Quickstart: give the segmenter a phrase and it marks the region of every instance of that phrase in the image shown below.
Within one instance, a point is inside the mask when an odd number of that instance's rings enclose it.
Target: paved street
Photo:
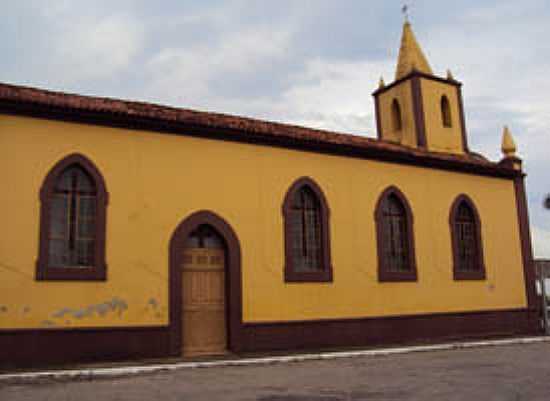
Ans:
[[[59,382],[17,385],[5,385],[0,388],[0,401],[44,400],[61,401],[67,400],[90,401],[116,400],[209,401],[223,400],[288,401],[430,400],[481,400],[485,401],[550,400],[550,343],[506,346],[406,354],[383,357],[367,357],[258,366],[186,369],[173,372],[114,379],[72,382]]]

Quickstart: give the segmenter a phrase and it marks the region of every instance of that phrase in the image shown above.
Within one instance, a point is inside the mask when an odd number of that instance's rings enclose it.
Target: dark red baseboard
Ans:
[[[520,335],[531,335],[539,333],[537,311],[519,310],[511,310],[417,315],[338,320],[329,320],[257,324],[245,324],[243,328],[240,351],[258,351],[358,346],[370,346],[400,344],[419,342],[432,342],[452,339],[479,338]]]
[[[479,338],[520,335],[532,335],[540,333],[537,311],[511,310],[417,315],[374,318],[245,324],[241,325],[234,339],[234,352],[317,349],[339,347],[374,346],[423,342],[433,342],[454,339]],[[124,360],[176,356],[171,353],[170,340],[173,330],[168,327],[150,327],[60,330],[53,329],[0,331],[0,366],[5,368],[16,367],[31,367],[86,362]]]
[[[33,367],[85,362],[110,361],[144,358],[164,357],[169,355],[169,327],[130,327],[128,328],[73,329],[53,329],[0,331],[0,367]]]

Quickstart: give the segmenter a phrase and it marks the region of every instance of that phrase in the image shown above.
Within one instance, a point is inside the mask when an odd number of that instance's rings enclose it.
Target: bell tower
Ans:
[[[449,70],[445,78],[434,75],[428,61],[414,35],[410,22],[404,21],[403,30],[394,81],[386,85],[383,79],[380,80],[379,87],[373,94],[375,101],[378,139],[385,140],[416,148],[422,148],[430,151],[460,154],[467,153],[468,149],[461,90],[461,83],[454,79]]]

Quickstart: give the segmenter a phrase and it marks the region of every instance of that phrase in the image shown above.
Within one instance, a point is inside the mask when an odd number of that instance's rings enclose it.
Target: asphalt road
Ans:
[[[379,357],[367,357],[258,366],[187,369],[172,372],[113,379],[86,381],[2,385],[0,389],[0,401],[48,400],[63,401],[67,400],[88,401],[118,400],[207,401],[225,400],[286,401],[430,400],[447,401],[453,400],[486,401],[550,400],[550,343],[416,353]]]

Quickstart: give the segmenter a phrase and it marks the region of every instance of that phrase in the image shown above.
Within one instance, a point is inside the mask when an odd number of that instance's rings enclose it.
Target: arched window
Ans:
[[[393,130],[395,131],[399,131],[401,130],[403,125],[402,121],[402,117],[400,105],[397,99],[393,99],[392,104],[392,120]]]
[[[456,280],[478,280],[485,279],[485,270],[483,260],[481,237],[481,225],[478,213],[472,201],[465,195],[460,195],[454,202],[451,208],[449,220],[451,232],[453,259],[453,275]]]
[[[440,104],[441,110],[442,122],[444,127],[452,127],[452,122],[450,104],[448,98],[444,94],[441,99]]]
[[[332,281],[332,269],[330,263],[329,225],[329,212],[326,200],[319,186],[309,178],[304,177],[296,181],[287,192],[283,205],[285,245],[285,281],[289,282],[326,281]]]
[[[74,154],[57,163],[48,174],[41,189],[41,210],[39,256],[37,264],[37,280],[104,280],[106,276],[105,251],[105,231],[107,195],[103,179],[91,161],[81,155]]]
[[[378,269],[379,281],[414,281],[417,279],[413,232],[413,218],[411,209],[404,195],[395,187],[390,187],[383,192],[379,199],[376,207],[375,216],[377,232],[378,264]]]

